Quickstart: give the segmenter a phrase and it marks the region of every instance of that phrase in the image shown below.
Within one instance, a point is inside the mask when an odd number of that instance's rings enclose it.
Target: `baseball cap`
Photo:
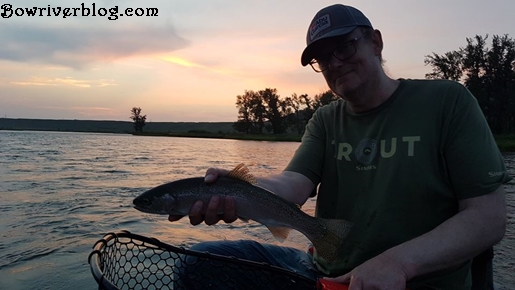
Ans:
[[[313,43],[321,39],[337,36],[341,36],[349,33],[359,26],[365,26],[373,28],[371,23],[367,17],[359,10],[353,7],[340,4],[336,4],[324,8],[317,13],[311,22],[307,33],[306,40],[307,46],[302,53],[301,60],[302,65],[305,66],[313,59],[313,55],[312,51],[313,47]]]

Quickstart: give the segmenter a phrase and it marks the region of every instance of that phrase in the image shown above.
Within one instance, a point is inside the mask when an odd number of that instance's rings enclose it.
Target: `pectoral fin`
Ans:
[[[291,229],[286,227],[279,227],[267,226],[267,227],[272,234],[278,241],[283,242],[288,236]]]

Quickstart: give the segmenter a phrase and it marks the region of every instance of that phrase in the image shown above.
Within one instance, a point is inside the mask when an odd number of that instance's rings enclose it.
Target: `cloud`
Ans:
[[[182,66],[187,67],[205,67],[205,66],[192,62],[183,58],[176,57],[172,56],[164,56],[166,57],[162,57],[161,59],[166,61],[172,63]]]
[[[183,48],[189,45],[188,41],[178,35],[170,25],[164,25],[160,27],[138,26],[110,26],[106,25],[101,27],[65,25],[55,26],[50,25],[42,26],[27,23],[17,22],[11,24],[5,23],[0,26],[0,38],[2,42],[0,49],[0,59],[21,62],[41,63],[81,69],[99,62],[106,62],[137,55],[148,55],[160,53],[165,53]]]
[[[236,75],[240,73],[236,71],[226,68],[213,65],[205,65],[188,60],[189,59],[173,56],[161,56],[160,59],[173,64],[189,68],[195,68],[214,73],[224,75]]]
[[[22,86],[71,86],[84,88],[97,87],[115,86],[118,84],[113,80],[109,79],[87,80],[80,80],[69,77],[65,78],[49,78],[37,77],[33,77],[28,80],[22,81],[14,81],[10,83],[12,84]]]

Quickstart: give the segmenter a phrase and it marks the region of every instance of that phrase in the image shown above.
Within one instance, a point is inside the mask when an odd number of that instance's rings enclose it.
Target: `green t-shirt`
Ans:
[[[315,261],[320,270],[331,276],[343,275],[360,264],[390,248],[428,232],[458,212],[458,201],[492,192],[509,179],[503,160],[476,100],[465,87],[455,82],[440,80],[401,80],[399,87],[387,101],[378,107],[365,113],[357,114],[346,111],[346,101],[340,100],[318,109],[308,124],[300,146],[285,170],[301,173],[319,186],[316,208],[316,216],[331,219],[344,219],[355,223],[342,248],[338,263],[330,265],[315,255]],[[411,289],[426,282],[440,289],[464,289],[469,283],[469,262],[458,270],[436,274],[420,283],[409,283]]]

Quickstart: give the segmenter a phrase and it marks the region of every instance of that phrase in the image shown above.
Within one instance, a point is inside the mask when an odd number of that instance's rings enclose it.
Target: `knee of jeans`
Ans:
[[[234,241],[220,241],[202,242],[191,247],[190,250],[201,252],[207,252],[211,254],[234,257],[239,258],[246,258],[247,256],[248,248],[247,250],[248,245],[246,240],[238,240]]]
[[[218,252],[219,249],[222,242],[216,241],[212,241],[214,242],[202,242],[194,245],[190,247],[190,251],[191,250],[199,252],[210,252],[208,253]]]

